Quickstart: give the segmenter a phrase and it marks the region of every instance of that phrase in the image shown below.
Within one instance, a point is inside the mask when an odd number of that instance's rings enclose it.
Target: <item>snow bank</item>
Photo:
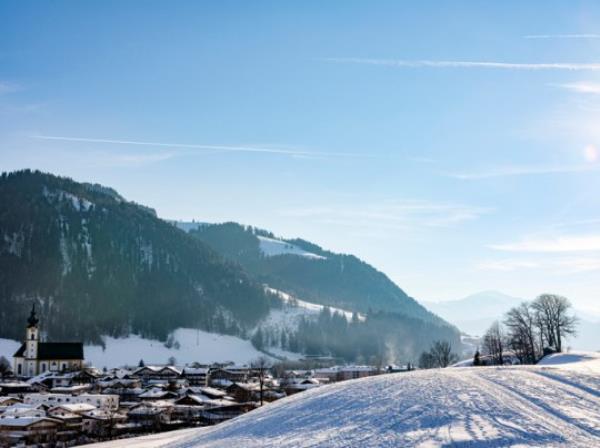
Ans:
[[[155,448],[167,446],[174,442],[177,442],[193,433],[197,429],[186,429],[182,430],[166,432],[139,437],[105,442],[87,445],[82,445],[89,448],[116,448],[120,447],[127,448]]]
[[[600,375],[600,352],[578,352],[560,353],[549,355],[543,358],[537,365],[540,366],[585,372]]]
[[[582,447],[597,446],[600,433],[600,376],[552,369],[550,375],[541,367],[515,367],[493,368],[481,368],[443,369],[385,375],[344,382],[313,389],[278,401],[214,427],[169,433],[169,448],[211,448],[231,446],[240,448],[277,447],[359,447],[523,446]],[[112,442],[111,448],[135,446],[142,448],[158,446],[138,443],[134,445],[130,441]]]
[[[273,256],[287,254],[296,255],[308,258],[317,259],[327,259],[325,257],[309,252],[293,244],[284,241],[262,236],[256,236],[259,240],[261,252],[267,256]]]

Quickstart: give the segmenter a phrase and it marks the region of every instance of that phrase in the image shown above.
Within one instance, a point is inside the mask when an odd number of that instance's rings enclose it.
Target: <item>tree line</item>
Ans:
[[[477,351],[474,358],[474,365],[480,365],[486,363],[501,365],[506,364],[508,355],[514,355],[520,364],[535,364],[546,354],[556,352],[563,352],[565,339],[570,336],[575,336],[578,320],[572,313],[572,306],[568,299],[562,296],[553,294],[542,294],[532,301],[523,303],[509,310],[501,321],[494,322],[484,335],[482,342],[482,349],[487,358],[488,362],[481,359],[481,354]]]

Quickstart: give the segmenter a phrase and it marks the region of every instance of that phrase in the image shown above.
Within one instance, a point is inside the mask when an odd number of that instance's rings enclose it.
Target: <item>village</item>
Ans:
[[[166,365],[145,365],[141,360],[136,367],[106,369],[100,370],[85,363],[82,343],[40,342],[36,311],[33,307],[27,324],[25,342],[15,354],[12,368],[7,368],[0,378],[0,447],[25,446],[43,444],[47,446],[71,446],[189,427],[214,425],[290,395],[336,382],[387,373],[408,370],[412,367],[335,365],[335,360],[322,357],[307,358],[289,365],[284,363],[274,364],[265,356],[247,365],[237,365],[233,363],[193,364],[184,366]]]

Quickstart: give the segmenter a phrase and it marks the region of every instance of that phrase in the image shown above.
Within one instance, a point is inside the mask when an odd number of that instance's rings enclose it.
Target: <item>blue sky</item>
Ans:
[[[161,217],[215,222],[233,220],[266,228],[286,237],[300,236],[336,251],[355,254],[381,269],[410,294],[424,300],[449,300],[490,288],[529,299],[548,290],[566,295],[578,306],[600,311],[600,4],[593,2],[401,2],[45,2],[1,1],[0,16],[0,170],[34,168],[112,186],[129,199],[155,207]]]

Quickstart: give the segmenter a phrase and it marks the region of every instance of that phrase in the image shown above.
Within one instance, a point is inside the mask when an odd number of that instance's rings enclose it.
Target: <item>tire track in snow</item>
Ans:
[[[530,416],[533,421],[543,421],[546,426],[551,426],[557,435],[568,435],[571,441],[577,441],[578,445],[589,447],[591,443],[598,443],[599,440],[595,431],[581,425],[577,422],[540,400],[535,393],[530,393],[532,388],[522,387],[517,388],[505,383],[503,378],[495,377],[491,369],[480,375],[474,375],[470,372],[467,374],[472,382],[479,385],[485,390],[493,386],[493,394],[509,407],[512,402],[512,407],[518,412]],[[537,380],[537,389],[548,390],[548,387],[541,387],[541,381]],[[521,375],[513,375],[510,380],[519,381]],[[571,442],[570,446],[575,446]]]

